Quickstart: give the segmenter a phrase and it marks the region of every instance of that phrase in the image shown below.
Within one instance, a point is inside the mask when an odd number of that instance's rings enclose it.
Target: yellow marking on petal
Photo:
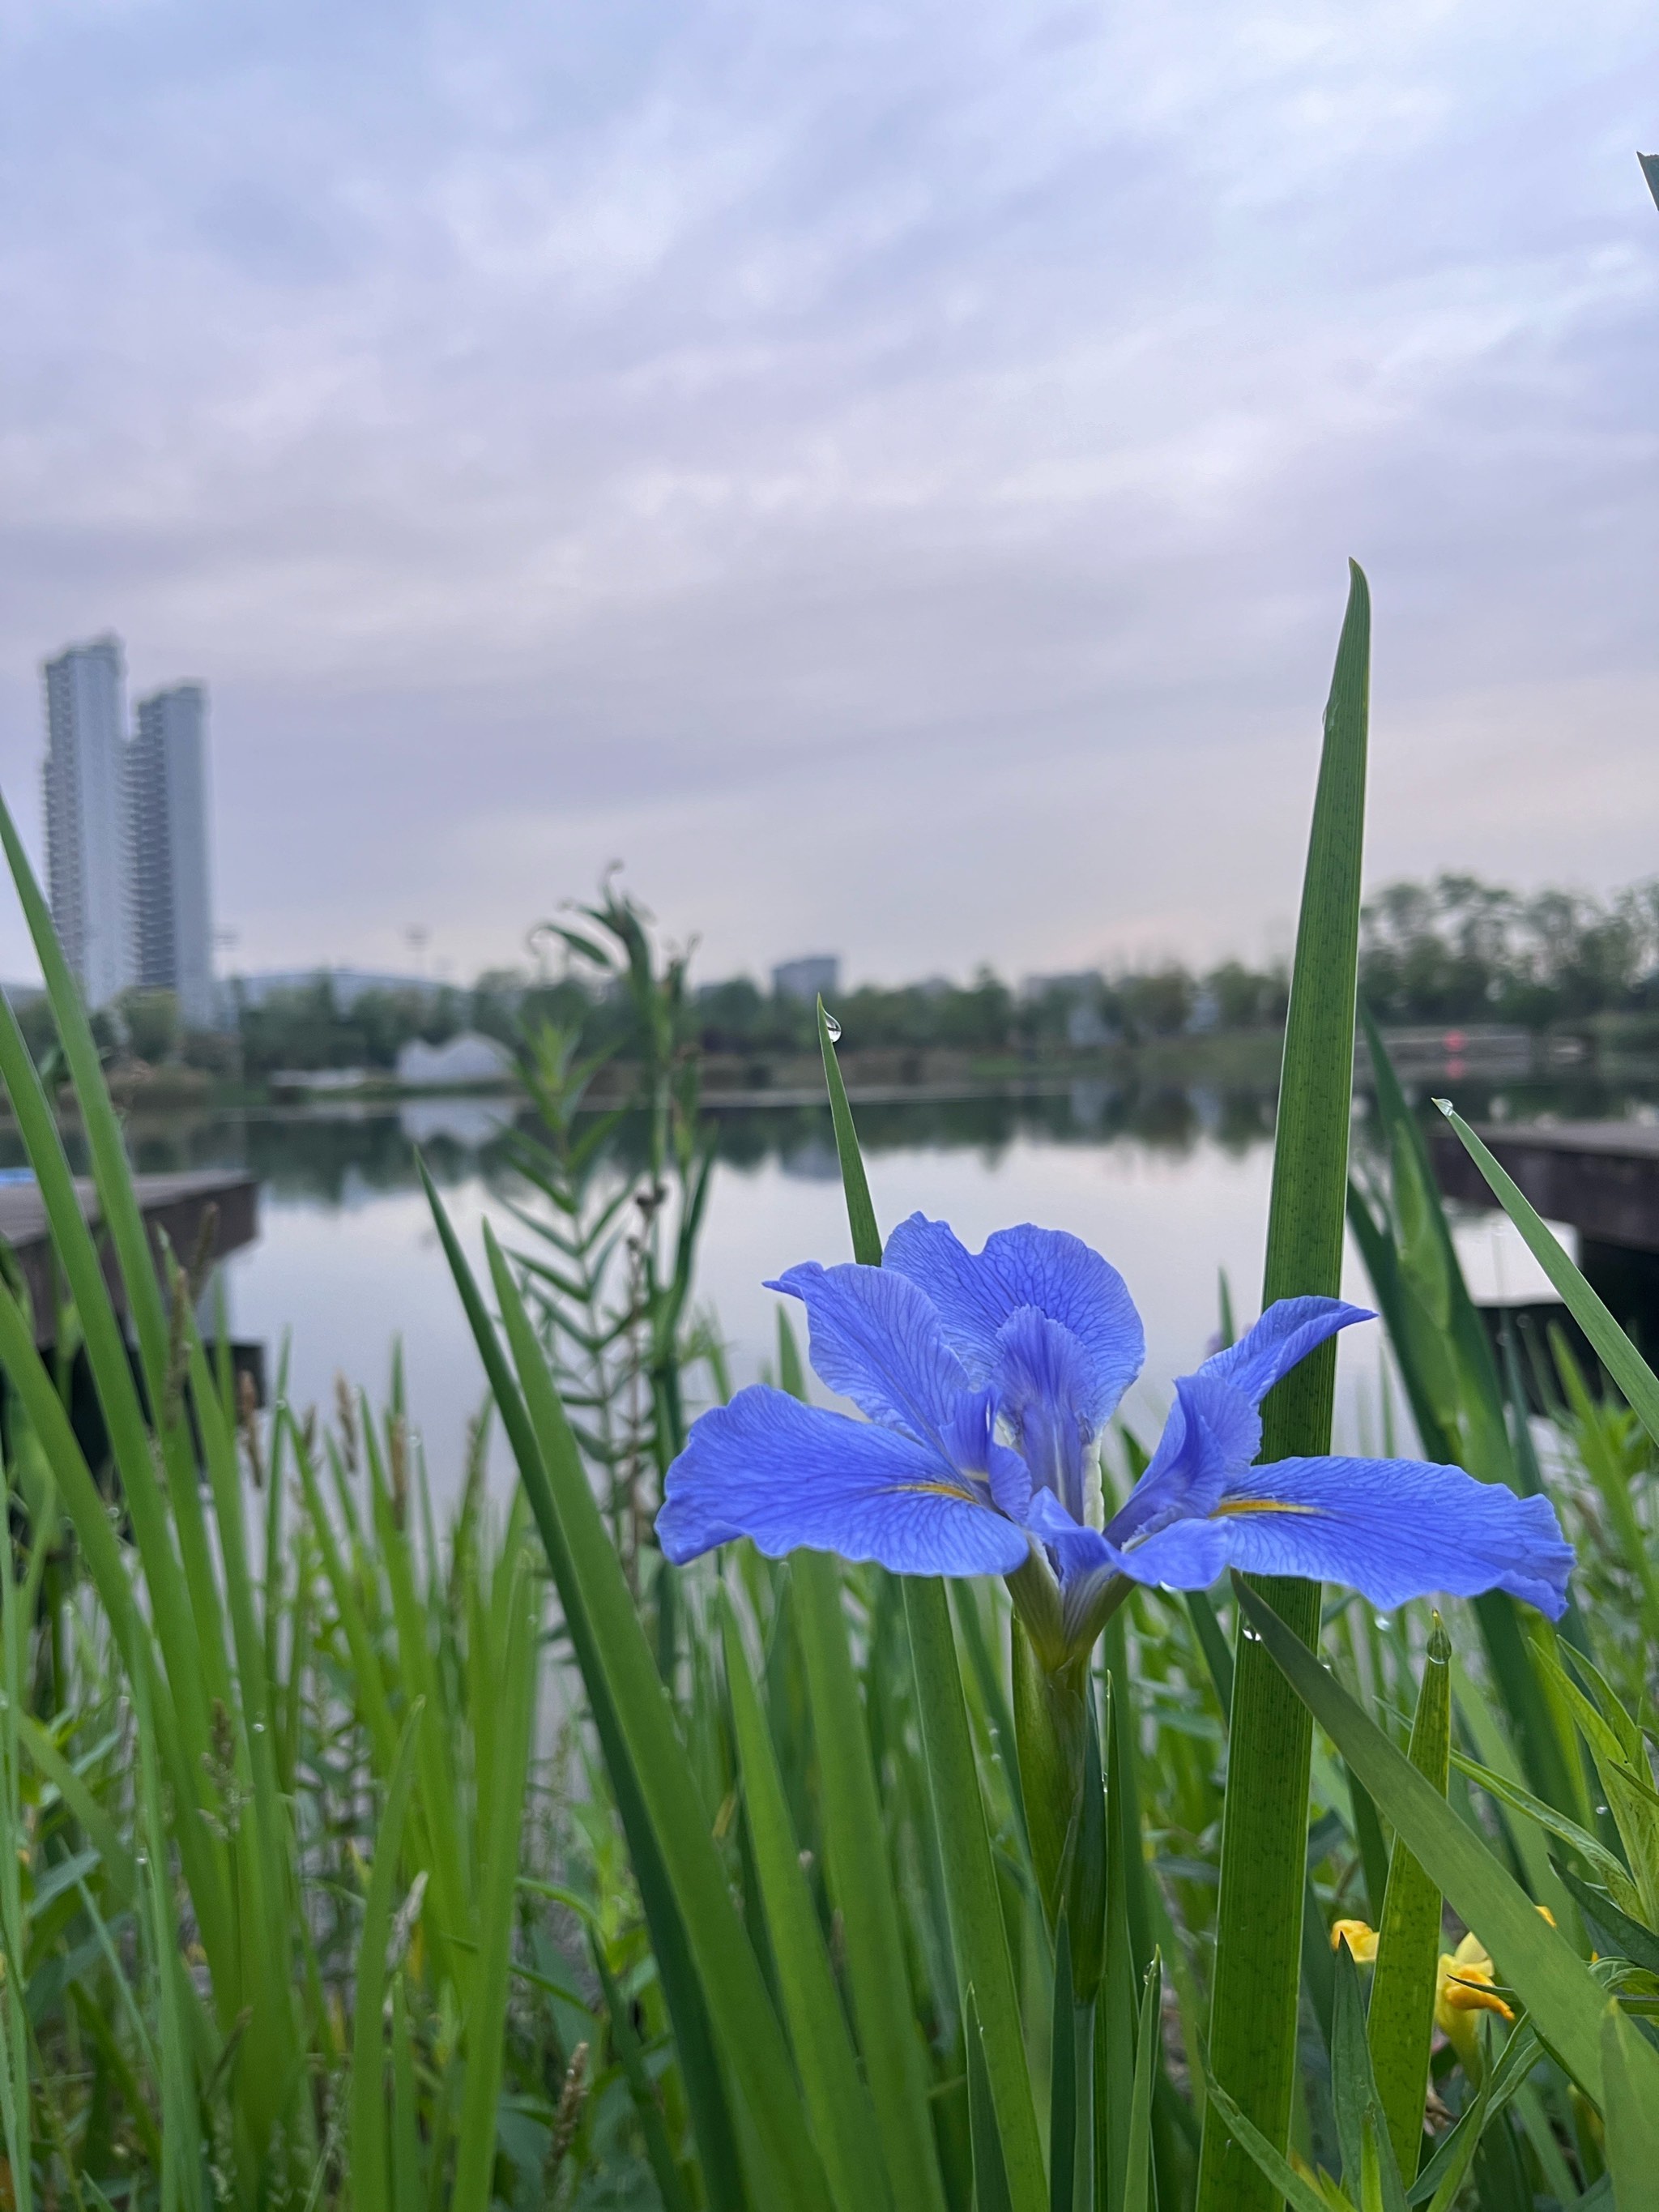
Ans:
[[[1325,1510],[1316,1506],[1271,1499],[1225,1499],[1213,1507],[1210,1518],[1260,1513],[1281,1513],[1319,1516]]]
[[[1332,1947],[1334,1951],[1346,1942],[1357,1965],[1368,1965],[1375,1962],[1379,1941],[1378,1933],[1362,1919],[1343,1918],[1336,1921],[1332,1927]]]
[[[983,1502],[971,1492],[959,1486],[945,1481],[933,1480],[902,1483],[889,1486],[887,1494],[911,1493],[936,1495],[951,1498],[975,1506],[981,1506]]]

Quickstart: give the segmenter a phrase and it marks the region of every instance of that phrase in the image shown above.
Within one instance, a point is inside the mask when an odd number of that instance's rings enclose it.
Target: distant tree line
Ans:
[[[1553,889],[1527,896],[1466,874],[1445,873],[1430,882],[1396,881],[1375,894],[1362,911],[1360,993],[1384,1024],[1492,1021],[1538,1028],[1607,1012],[1659,1012],[1659,878],[1602,899]],[[94,1017],[94,1030],[107,1055],[160,1065],[173,1061],[259,1082],[280,1069],[392,1068],[401,1048],[416,1038],[436,1045],[470,1028],[514,1044],[527,1018],[581,1032],[585,1051],[629,1052],[633,1018],[623,994],[598,984],[579,969],[556,978],[492,970],[471,988],[368,988],[343,1000],[328,973],[254,1000],[231,989],[234,1021],[225,1031],[182,1031],[170,992],[134,990]],[[1290,985],[1283,964],[1256,968],[1236,960],[1196,972],[1171,961],[1141,969],[1029,978],[1015,989],[984,967],[965,985],[942,979],[889,988],[868,984],[838,993],[834,1010],[852,1047],[952,1049],[986,1056],[1048,1057],[1188,1035],[1272,1030],[1283,1025]],[[814,1007],[738,977],[696,987],[684,999],[684,1042],[708,1053],[756,1060],[816,1048]],[[52,1024],[44,998],[21,1003],[18,1016],[38,1059],[51,1050]]]
[[[1635,885],[1604,900],[1556,889],[1526,896],[1466,874],[1443,873],[1431,883],[1398,882],[1378,892],[1363,909],[1360,974],[1361,993],[1380,1021],[1395,1023],[1486,1020],[1540,1028],[1602,1012],[1659,1011],[1659,878]]]

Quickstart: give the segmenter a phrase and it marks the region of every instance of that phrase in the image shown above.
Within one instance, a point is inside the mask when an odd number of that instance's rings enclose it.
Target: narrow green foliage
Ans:
[[[866,1723],[848,1646],[839,1568],[825,1555],[802,1551],[790,1560],[794,1622],[806,1672],[813,1735],[821,1771],[823,1833],[830,1892],[842,1921],[848,1988],[886,2166],[899,2205],[943,2212],[944,2197],[927,2100],[927,2072],[905,1963],[902,1917],[883,1838],[884,1820]]]
[[[1525,2004],[1537,2028],[1575,2079],[1597,2105],[1602,2095],[1600,2034],[1602,1997],[1590,1975],[1474,1832],[1458,1818],[1425,1777],[1385,1736],[1263,1601],[1239,1580],[1239,1601],[1270,1656],[1379,1800],[1388,1804],[1395,1831],[1464,1921],[1475,1930]],[[1653,2094],[1659,2095],[1659,2055],[1650,2053]]]
[[[1293,970],[1280,1091],[1263,1299],[1339,1292],[1347,1170],[1368,715],[1370,605],[1365,578],[1355,566],[1328,705]],[[1285,2140],[1293,2081],[1303,1908],[1310,1727],[1308,1717],[1260,1644],[1244,1638],[1237,1650],[1211,2023],[1211,2071],[1273,2145]],[[1264,1407],[1263,1457],[1317,1455],[1329,1450],[1336,1348],[1331,1342],[1308,1357],[1270,1395]],[[1218,2107],[1206,2112],[1197,2212],[1269,2212],[1273,2190],[1257,2166],[1231,2141]],[[1320,1599],[1317,1585],[1279,1579],[1262,1585],[1269,1602],[1304,1644],[1317,1640]]]
[[[526,1783],[534,1723],[536,1673],[526,1661],[535,1635],[527,1561],[516,1549],[501,1562],[489,1618],[480,1608],[475,1623],[486,1635],[481,1688],[493,1681],[500,1684],[499,1727],[481,1778],[477,1927],[477,1959],[468,1991],[469,2060],[461,2103],[451,2204],[454,2212],[488,2212],[491,2204],[514,1907]]]
[[[793,1831],[775,1747],[767,1730],[737,1621],[729,1605],[720,1608],[726,1674],[742,1772],[744,1802],[781,2002],[808,2110],[832,2194],[842,2212],[881,2212],[892,2203],[883,2171],[870,2100],[861,2082],[839,1996],[802,1867],[799,1841]]]
[[[978,1994],[984,2067],[1000,2134],[1001,2155],[1013,2212],[1037,2212],[1046,2201],[1040,2140],[1021,2033],[1021,2015],[948,1608],[942,1584],[931,1577],[905,1577],[905,1613],[915,1674],[939,1856],[942,1862],[959,1981]]]
[[[731,1903],[727,1881],[706,1826],[696,1783],[665,1702],[655,1662],[596,1504],[540,1346],[500,1249],[486,1231],[492,1275],[534,1443],[520,1462],[592,1698],[613,1715],[619,1757],[631,1771],[681,1917],[714,2032],[767,2159],[804,2212],[830,2204],[823,2171],[759,1967]],[[450,1233],[452,1266],[460,1257]]]
[[[1440,1109],[1569,1310],[1583,1329],[1600,1360],[1652,1439],[1659,1443],[1659,1380],[1595,1291],[1590,1286],[1529,1201],[1473,1129],[1445,1101],[1439,1101]]]
[[[1333,2100],[1343,2156],[1343,2177],[1349,2192],[1369,2212],[1374,2202],[1379,2212],[1406,2212],[1404,2191],[1371,2063],[1357,1966],[1346,1944],[1336,1953],[1331,2044]]]
[[[1401,2172],[1408,2179],[1415,2173],[1422,2138],[1441,1926],[1441,1894],[1403,1842],[1396,1837],[1389,1863],[1367,2027],[1371,2062],[1394,2153]],[[1437,1613],[1434,1620],[1410,1741],[1410,1762],[1443,1796],[1448,1780],[1450,1724],[1450,1643]]]
[[[1261,2177],[1269,2194],[1267,2201],[1277,2206],[1281,2199],[1294,2212],[1355,2212],[1350,2199],[1340,2191],[1328,2194],[1297,2172],[1283,2153],[1264,2136],[1212,2075],[1206,2081],[1206,2106],[1213,2107],[1219,2120]]]
[[[356,1984],[349,2147],[354,2212],[390,2212],[394,2200],[389,2193],[383,2018],[387,1948],[395,1906],[398,1856],[415,1772],[416,1739],[423,1708],[417,1703],[405,1725],[386,1796],[365,1905]]]
[[[1652,2047],[1616,2003],[1610,2003],[1603,2014],[1601,2033],[1607,2154],[1619,2212],[1638,2212],[1659,2201],[1659,2100],[1654,2094]]]
[[[1004,2159],[998,2113],[989,2079],[981,2024],[972,1984],[964,1991],[964,2027],[973,2163],[975,2212],[1015,2212]]]
[[[1055,1933],[1050,2062],[1049,2212],[1073,2212],[1079,2136],[1078,2102],[1078,2020],[1073,1992],[1069,1927],[1062,1911]]]
[[[1151,2212],[1156,2202],[1153,2172],[1152,2126],[1154,2090],[1160,2071],[1160,2039],[1162,2032],[1162,1961],[1156,1951],[1146,1975],[1140,2003],[1127,2143],[1127,2153],[1123,2202],[1124,2212]]]
[[[883,1247],[857,1136],[822,1000],[817,1007],[820,1047],[855,1261],[865,1265],[880,1265]]]

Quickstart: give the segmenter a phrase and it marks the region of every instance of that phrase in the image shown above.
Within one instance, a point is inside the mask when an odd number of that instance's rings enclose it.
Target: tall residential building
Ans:
[[[124,706],[125,672],[121,642],[112,635],[66,650],[44,667],[49,748],[44,770],[49,892],[52,915],[68,960],[90,1008],[104,1006],[133,980],[131,932],[131,865]]]
[[[774,995],[810,1003],[820,995],[833,996],[839,988],[839,959],[837,956],[821,955],[803,957],[775,966],[771,969]]]
[[[136,982],[176,993],[181,1022],[188,1028],[208,1028],[215,1019],[204,687],[185,683],[157,693],[137,704],[137,729],[129,756]]]

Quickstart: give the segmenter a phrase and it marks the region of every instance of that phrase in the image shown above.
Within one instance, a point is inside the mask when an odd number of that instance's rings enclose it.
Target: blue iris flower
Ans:
[[[971,1255],[946,1225],[916,1213],[894,1231],[880,1267],[798,1265],[769,1286],[801,1299],[808,1312],[811,1362],[823,1382],[861,1408],[864,1422],[758,1386],[702,1414],[668,1474],[657,1529],[666,1558],[678,1565],[741,1535],[775,1558],[802,1546],[918,1574],[1007,1573],[1029,1600],[1033,1568],[1053,1597],[1054,1650],[1085,1649],[1131,1582],[1201,1589],[1231,1568],[1348,1583],[1383,1608],[1436,1590],[1470,1596],[1498,1587],[1559,1618],[1572,1558],[1549,1501],[1421,1461],[1326,1456],[1258,1464],[1262,1397],[1309,1351],[1370,1313],[1337,1300],[1309,1297],[1278,1302],[1239,1341],[1176,1382],[1175,1403],[1152,1460],[1121,1510],[1100,1528],[1098,1454],[1103,1428],[1145,1357],[1142,1325],[1120,1274],[1074,1236],[1026,1225],[998,1232]]]

